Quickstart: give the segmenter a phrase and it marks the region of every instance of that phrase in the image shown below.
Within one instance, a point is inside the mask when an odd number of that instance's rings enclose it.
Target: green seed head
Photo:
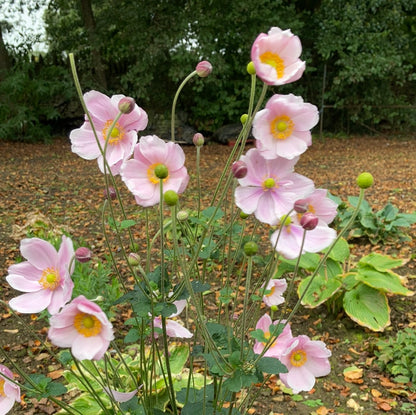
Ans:
[[[258,250],[258,246],[255,242],[251,241],[248,242],[244,244],[244,253],[248,256],[252,256],[256,254]]]
[[[358,177],[356,181],[357,185],[362,189],[366,189],[372,186],[374,182],[374,178],[373,177],[370,173],[366,172],[362,172]]]
[[[155,176],[160,179],[164,179],[167,178],[169,173],[168,170],[167,166],[163,164],[159,164],[155,167],[154,172]]]
[[[178,199],[179,199],[178,195],[175,191],[171,190],[169,190],[164,193],[164,199],[165,203],[169,206],[174,206],[178,203]]]
[[[251,61],[247,66],[247,72],[251,75],[255,75],[256,73],[255,67],[253,62]]]

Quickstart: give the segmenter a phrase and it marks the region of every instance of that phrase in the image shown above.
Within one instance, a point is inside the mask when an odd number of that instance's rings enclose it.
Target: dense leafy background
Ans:
[[[414,128],[416,108],[408,108],[415,105],[416,91],[415,80],[416,52],[414,46],[416,39],[416,6],[414,0],[274,0],[245,0],[224,2],[220,0],[140,0],[133,2],[126,0],[51,0],[45,15],[49,52],[36,62],[30,50],[30,44],[20,49],[5,45],[12,64],[2,72],[0,91],[0,139],[17,140],[44,139],[51,127],[66,126],[67,120],[81,114],[70,79],[67,56],[70,51],[74,53],[84,89],[98,89],[109,94],[120,93],[133,96],[151,115],[168,116],[174,91],[182,79],[193,70],[199,60],[206,59],[212,62],[214,69],[213,75],[205,79],[194,79],[182,94],[179,105],[187,116],[187,122],[197,128],[209,133],[226,123],[237,122],[241,113],[246,111],[249,81],[245,68],[250,58],[251,44],[260,32],[267,32],[272,25],[290,29],[301,38],[304,50],[302,57],[308,63],[305,75],[296,83],[280,88],[278,92],[299,94],[322,109],[322,104],[331,107],[325,109],[324,126],[326,130],[347,132],[376,130],[385,131]],[[91,6],[94,21],[87,19],[84,8]],[[2,21],[0,27],[6,30],[8,22]]]

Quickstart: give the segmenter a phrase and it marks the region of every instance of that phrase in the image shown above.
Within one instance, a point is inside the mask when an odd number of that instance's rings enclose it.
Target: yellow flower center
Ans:
[[[272,286],[269,293],[265,295],[268,297],[272,296],[274,294],[276,287],[274,286]]]
[[[108,138],[108,144],[112,145],[116,145],[121,141],[122,141],[125,135],[125,132],[118,122],[117,122],[112,129]],[[105,125],[102,131],[103,136],[104,140],[107,140],[108,133],[110,128],[113,123],[114,120],[108,120],[105,124]]]
[[[301,350],[297,350],[293,352],[292,353],[290,357],[290,362],[293,366],[298,367],[302,366],[306,363],[307,359],[307,356],[305,351]]]
[[[282,78],[284,74],[284,62],[282,58],[278,55],[272,52],[268,51],[260,55],[260,61],[264,64],[266,64],[272,66],[276,71],[277,78]]]
[[[278,187],[276,183],[275,179],[274,179],[270,177],[266,179],[263,182],[262,186],[264,191],[266,191],[273,188]]]
[[[5,380],[4,378],[0,377],[0,396],[6,396],[4,392],[4,388]]]
[[[44,289],[55,290],[60,284],[61,279],[58,270],[54,267],[49,267],[45,269],[44,269],[40,278],[39,282],[43,287]]]
[[[266,345],[270,339],[271,338],[271,334],[268,330],[267,332],[264,332],[264,337],[266,338],[267,342],[263,342],[264,345]],[[270,346],[271,348],[275,346],[277,342],[277,339],[275,339],[275,340],[271,346]]]
[[[155,184],[159,184],[160,183],[160,179],[156,176],[155,171],[156,167],[160,165],[162,165],[162,163],[153,163],[153,164],[149,166],[147,170],[147,174],[149,181]],[[163,179],[163,183],[164,182],[169,179],[169,174],[167,177]]]
[[[97,336],[101,331],[102,324],[95,316],[88,314],[79,312],[74,319],[74,326],[77,331],[81,334],[86,337]]]
[[[270,131],[274,138],[283,140],[291,136],[294,128],[294,124],[290,117],[285,115],[281,115],[273,119],[270,124]]]

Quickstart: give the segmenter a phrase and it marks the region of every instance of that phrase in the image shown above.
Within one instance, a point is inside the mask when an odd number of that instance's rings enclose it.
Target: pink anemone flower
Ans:
[[[326,248],[336,239],[337,235],[335,230],[329,227],[325,223],[321,222],[312,230],[305,231],[303,227],[301,226],[296,214],[292,214],[291,216],[283,217],[280,224],[280,229],[276,230],[271,236],[271,243],[278,253],[287,259],[294,259],[306,252],[310,252],[314,253],[319,252]],[[301,253],[301,248],[304,232],[306,232],[303,248]]]
[[[291,159],[300,155],[312,144],[312,138],[310,130],[318,123],[319,116],[317,107],[309,103],[305,103],[302,98],[292,94],[286,95],[281,95],[275,94],[267,102],[265,108],[257,113],[253,121],[253,134],[256,139],[256,146],[266,159],[273,159],[278,156]]]
[[[292,339],[286,351],[281,355],[280,360],[288,369],[288,373],[280,374],[280,378],[284,384],[292,389],[295,394],[301,391],[309,391],[314,387],[316,377],[327,376],[330,372],[330,364],[329,359],[331,352],[322,341],[312,341],[307,335],[301,335]]]
[[[265,352],[264,356],[269,357],[274,357],[279,359],[282,354],[287,348],[292,339],[292,334],[291,329],[289,324],[286,324],[282,332],[274,341],[270,348]],[[269,341],[272,335],[274,328],[278,323],[277,319],[273,323],[271,318],[268,314],[264,314],[258,321],[256,325],[256,329],[260,329],[264,332],[264,336],[267,341]],[[255,354],[261,354],[267,344],[266,342],[261,342],[256,340],[254,345],[253,350]],[[283,319],[280,324],[284,324],[286,323]]]
[[[271,279],[266,286],[266,290],[263,297],[263,301],[268,307],[275,306],[282,304],[285,300],[282,295],[286,291],[287,287],[287,281],[284,279]]]
[[[172,303],[177,307],[177,311],[169,316],[166,320],[166,333],[168,337],[185,338],[190,338],[194,335],[186,328],[176,321],[172,320],[171,318],[178,316],[184,309],[187,303],[187,300],[179,300]],[[154,327],[162,329],[162,320],[160,316],[154,317],[153,323]],[[158,333],[155,333],[154,336],[156,338],[158,337]]]
[[[15,402],[20,402],[20,387],[8,379],[15,379],[13,374],[5,365],[0,365],[0,414],[4,415],[8,413],[12,408]]]
[[[254,65],[256,71],[256,75],[264,82],[269,85],[281,85],[293,82],[299,79],[302,75],[305,69],[305,63],[299,59],[302,51],[301,43],[298,37],[292,34],[290,30],[282,30],[277,27],[272,27],[267,34],[263,33],[259,34],[252,46],[251,53],[251,59]]]
[[[143,385],[141,385],[140,388],[134,390],[130,392],[120,392],[105,386],[103,388],[106,394],[112,399],[117,402],[122,403],[127,402],[136,395],[138,391]]]
[[[327,196],[327,190],[323,189],[315,189],[314,192],[304,198],[299,200],[295,202],[295,211],[296,209],[296,205],[302,205],[302,212],[299,212],[299,215],[310,212],[319,218],[319,220],[326,224],[330,224],[337,215],[337,204]]]
[[[110,341],[114,340],[113,328],[107,317],[98,305],[81,295],[77,297],[68,304],[57,314],[53,315],[50,319],[50,326],[48,336],[54,345],[60,347],[70,347],[73,356],[79,360],[87,359],[100,360],[108,348]]]
[[[139,143],[135,146],[134,151],[133,158],[124,163],[121,170],[121,177],[132,194],[133,194],[138,205],[145,207],[153,206],[159,203],[160,199],[160,179],[156,175],[155,170],[161,167],[165,168],[167,174],[163,181],[163,191],[173,190],[178,193],[184,192],[189,180],[189,176],[184,165],[185,159],[185,155],[182,149],[178,144],[171,142],[166,142],[156,136],[149,135],[141,137]]]
[[[288,213],[293,207],[295,201],[304,195],[312,192],[314,187],[313,181],[299,174],[293,172],[294,166],[298,159],[296,158],[290,160],[278,157],[273,160],[269,160],[264,158],[258,149],[251,149],[240,158],[247,164],[247,173],[245,177],[238,180],[239,185],[235,191],[235,203],[244,213],[249,214],[254,213],[255,217],[260,221],[272,225],[276,225],[279,221],[280,217]]]
[[[37,313],[46,309],[52,314],[56,314],[63,305],[70,301],[74,285],[71,276],[74,269],[73,256],[74,258],[74,250],[71,238],[63,236],[61,244],[58,252],[50,243],[38,238],[28,238],[21,241],[20,247],[21,255],[28,260],[9,267],[6,279],[11,286],[15,289],[26,293],[9,300],[9,305],[12,309],[22,313]]]
[[[113,175],[118,174],[122,163],[131,156],[134,146],[137,142],[137,132],[145,129],[148,122],[148,117],[145,111],[135,103],[133,111],[122,114],[111,131],[108,139],[105,157]],[[84,99],[98,137],[102,150],[104,150],[110,128],[120,111],[118,105],[121,100],[126,97],[123,95],[115,95],[110,98],[107,96],[97,91],[91,91],[84,94]],[[104,173],[104,161],[103,156],[97,142],[93,129],[87,119],[80,128],[73,130],[70,134],[70,138],[72,145],[72,151],[81,157],[88,160],[97,159],[100,170]]]

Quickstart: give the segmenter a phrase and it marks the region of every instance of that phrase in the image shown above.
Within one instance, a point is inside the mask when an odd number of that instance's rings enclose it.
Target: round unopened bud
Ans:
[[[211,63],[207,61],[202,61],[197,64],[196,69],[195,69],[199,77],[206,77],[211,74],[213,68],[212,67]]]
[[[176,216],[177,218],[177,220],[182,221],[186,221],[189,217],[189,213],[187,211],[183,210],[182,210],[178,212]]]
[[[88,248],[84,247],[79,247],[75,252],[75,258],[78,262],[83,263],[89,262],[91,259],[91,252]]]
[[[294,204],[294,210],[298,213],[302,214],[308,211],[308,204],[306,200],[304,199],[298,199]]]
[[[118,108],[120,112],[124,114],[128,114],[132,112],[134,110],[135,106],[135,101],[133,98],[129,97],[124,97],[119,101],[118,106]]]
[[[240,211],[240,218],[243,219],[247,219],[250,215],[242,211]]]
[[[235,178],[240,179],[244,178],[247,174],[248,168],[247,170],[247,165],[244,161],[240,160],[238,160],[232,164],[231,171]]]
[[[243,125],[247,122],[248,118],[248,114],[242,114],[240,118],[240,120]]]
[[[319,220],[319,218],[312,213],[310,212],[306,212],[301,218],[300,223],[303,228],[304,229],[308,231],[315,229],[318,224]]]
[[[254,241],[250,241],[245,243],[243,249],[244,249],[244,253],[248,256],[252,256],[256,254],[258,250],[258,246]]]
[[[256,73],[255,67],[253,62],[252,61],[248,63],[247,68],[247,72],[251,75],[255,75]]]
[[[167,166],[163,164],[159,164],[155,167],[154,172],[155,176],[158,178],[163,180],[164,179],[168,177],[169,173]]]
[[[273,305],[270,307],[271,311],[275,311],[274,312],[278,310],[278,307],[275,305]]]
[[[104,198],[114,200],[117,198],[117,194],[115,189],[112,187],[107,188],[109,189],[104,189]]]
[[[140,264],[140,258],[138,254],[133,252],[128,254],[128,263],[132,266],[136,266]]]
[[[171,190],[167,190],[164,194],[164,199],[165,203],[169,206],[175,206],[178,202],[179,197],[177,193],[175,191]]]
[[[367,172],[362,172],[358,177],[356,181],[357,185],[362,189],[366,189],[372,186],[374,182],[374,178],[373,178],[372,174],[371,174]]]
[[[204,136],[200,133],[195,133],[193,137],[193,144],[198,147],[200,147],[204,145]]]

